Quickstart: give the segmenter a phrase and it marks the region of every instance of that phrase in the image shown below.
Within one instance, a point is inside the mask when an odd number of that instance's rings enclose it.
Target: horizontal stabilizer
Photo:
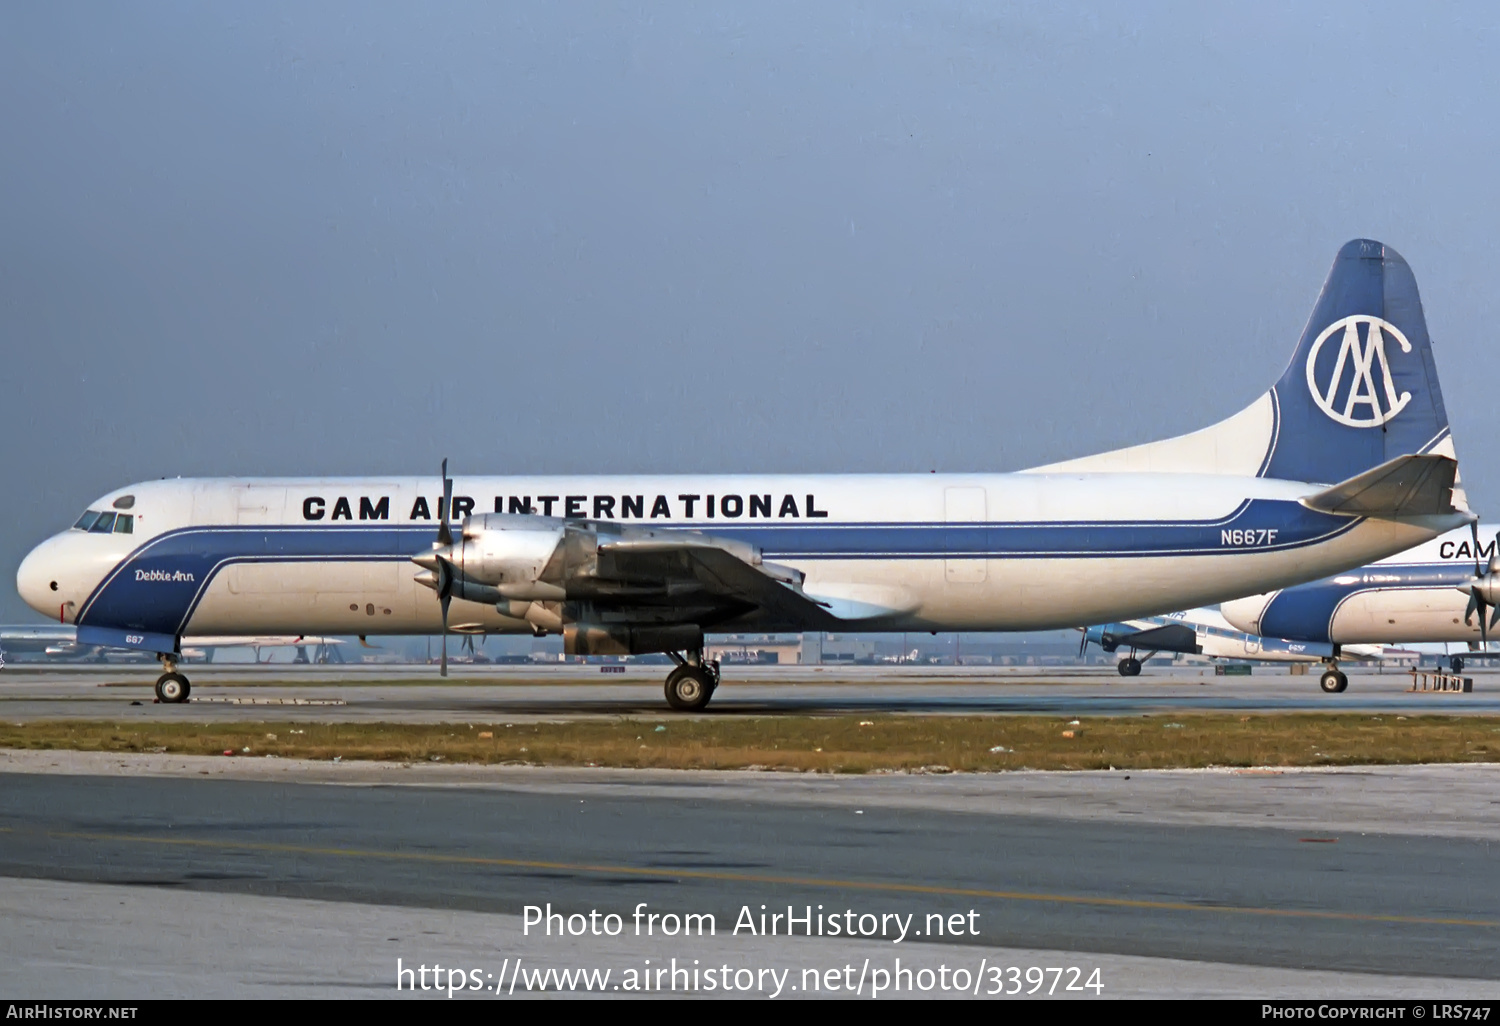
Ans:
[[[1457,474],[1457,461],[1442,455],[1407,455],[1398,457],[1322,491],[1301,500],[1303,505],[1316,511],[1342,515],[1393,518],[1457,513],[1453,500],[1453,492]]]

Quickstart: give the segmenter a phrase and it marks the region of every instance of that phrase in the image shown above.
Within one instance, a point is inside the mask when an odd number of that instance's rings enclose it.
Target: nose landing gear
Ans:
[[[188,678],[177,671],[177,662],[175,656],[163,654],[159,658],[165,671],[157,680],[155,686],[155,693],[159,703],[174,704],[187,702],[190,694],[191,688]]]

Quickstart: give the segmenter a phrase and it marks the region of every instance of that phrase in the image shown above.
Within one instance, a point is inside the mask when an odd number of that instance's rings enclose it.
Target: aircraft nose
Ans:
[[[1276,593],[1249,596],[1221,603],[1220,610],[1226,619],[1238,630],[1257,635],[1261,634],[1260,623],[1263,612]]]
[[[67,599],[63,594],[64,582],[60,580],[61,562],[59,558],[59,540],[55,537],[35,547],[22,561],[16,573],[17,590],[23,600],[32,608],[50,618],[62,619],[62,608]]]

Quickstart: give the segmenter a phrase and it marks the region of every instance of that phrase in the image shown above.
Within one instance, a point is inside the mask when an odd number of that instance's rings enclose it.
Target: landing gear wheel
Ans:
[[[1337,670],[1327,670],[1320,679],[1320,688],[1327,693],[1340,693],[1346,690],[1348,682],[1347,676],[1342,672]]]
[[[705,669],[689,665],[676,667],[668,676],[665,685],[665,698],[670,707],[676,711],[694,712],[702,710],[708,703],[715,689],[714,677]]]
[[[1451,670],[1454,674],[1458,674],[1462,673],[1465,664],[1463,658],[1458,656],[1453,656],[1450,660],[1450,666]]]
[[[159,702],[171,704],[187,702],[190,692],[190,683],[184,675],[176,672],[168,672],[159,677],[155,686],[155,692]]]
[[[1127,677],[1136,676],[1141,673],[1142,666],[1141,661],[1133,657],[1128,657],[1119,661],[1117,668],[1119,675]]]

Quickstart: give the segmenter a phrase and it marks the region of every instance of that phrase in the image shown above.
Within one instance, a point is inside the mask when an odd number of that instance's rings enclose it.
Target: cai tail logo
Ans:
[[[1306,372],[1310,392],[1319,409],[1338,423],[1355,428],[1369,428],[1381,426],[1396,417],[1412,398],[1410,391],[1397,394],[1387,349],[1388,340],[1393,340],[1403,353],[1410,353],[1413,347],[1401,331],[1383,319],[1367,315],[1352,315],[1339,320],[1325,328],[1313,343],[1307,359]],[[1331,362],[1325,358],[1322,367],[1328,371],[1326,378],[1319,366],[1319,356],[1327,342],[1330,346],[1337,340],[1338,352]]]

